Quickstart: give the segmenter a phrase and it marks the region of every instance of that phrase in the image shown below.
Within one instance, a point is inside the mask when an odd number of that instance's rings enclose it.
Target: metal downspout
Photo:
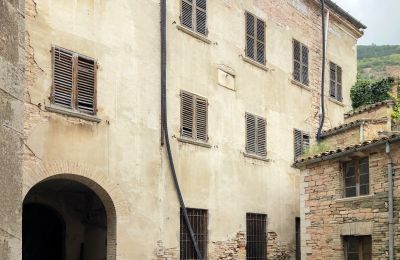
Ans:
[[[325,0],[321,0],[321,7],[322,27],[322,49],[323,47],[322,54],[322,68],[321,83],[320,104],[321,102],[320,113],[320,120],[316,138],[317,138],[317,142],[321,140],[322,129],[324,124],[325,118],[325,104],[324,95],[325,89],[324,91],[325,75],[326,55],[326,43],[325,12]]]
[[[393,164],[391,150],[390,142],[388,141],[386,144],[387,164],[388,189],[388,229],[389,251],[389,260],[394,260],[394,251],[393,230]]]

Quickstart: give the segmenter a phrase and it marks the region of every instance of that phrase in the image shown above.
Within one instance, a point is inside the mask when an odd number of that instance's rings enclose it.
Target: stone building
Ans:
[[[10,31],[0,31],[13,37],[13,44],[0,38],[0,50],[7,48],[14,52],[0,51],[1,81],[7,83],[2,100],[1,131],[2,148],[0,188],[0,254],[4,260],[25,259],[109,259],[190,259],[195,257],[173,181],[161,128],[161,70],[160,1],[92,0],[67,1],[27,0],[19,6],[17,1],[1,0],[1,26],[11,24]],[[300,171],[292,167],[294,156],[299,156],[312,141],[319,122],[322,49],[321,5],[319,0],[221,1],[207,1],[167,0],[166,12],[167,104],[170,143],[178,181],[202,254],[209,259],[283,259],[299,257],[299,183]],[[356,79],[356,43],[366,27],[332,2],[326,0],[327,34],[327,47],[326,108],[326,128],[343,123],[342,114],[350,108],[349,92]],[[14,128],[7,127],[6,120],[15,120]]]
[[[297,160],[295,165],[302,169],[301,186],[301,215],[303,228],[302,239],[302,252],[305,259],[400,259],[400,174],[398,170],[400,161],[400,137],[397,131],[392,131],[396,126],[392,124],[391,116],[393,101],[386,101],[363,107],[345,114],[345,123],[325,131],[323,135],[331,150],[318,154],[307,156]]]

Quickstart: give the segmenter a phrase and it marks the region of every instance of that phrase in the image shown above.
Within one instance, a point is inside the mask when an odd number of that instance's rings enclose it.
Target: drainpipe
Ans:
[[[321,106],[319,126],[317,132],[317,141],[321,140],[322,129],[324,124],[325,116],[325,108],[324,91],[325,73],[326,53],[326,43],[325,12],[325,0],[321,0],[321,4],[322,30],[322,49],[323,47],[322,54],[322,70],[321,81],[320,106]]]
[[[394,260],[394,251],[393,230],[393,166],[391,150],[390,141],[386,142],[386,153],[388,158],[387,165],[388,188],[388,208],[389,206],[388,213],[388,228],[389,250],[389,260]]]

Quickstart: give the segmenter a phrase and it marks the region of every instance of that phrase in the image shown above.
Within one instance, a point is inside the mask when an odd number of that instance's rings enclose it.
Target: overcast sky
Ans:
[[[370,44],[374,43],[378,45],[395,44],[400,46],[400,0],[332,0],[335,2],[341,7],[368,27],[365,32],[364,36],[360,39],[359,44]]]

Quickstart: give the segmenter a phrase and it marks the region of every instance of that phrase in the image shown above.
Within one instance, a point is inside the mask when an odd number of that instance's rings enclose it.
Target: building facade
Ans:
[[[22,188],[16,202],[16,229],[9,233],[20,239],[10,245],[8,237],[3,238],[13,259],[44,259],[43,251],[52,259],[191,259],[195,257],[178,201],[161,132],[160,43],[160,1],[74,1],[26,0],[25,5],[25,67],[22,169],[18,180]],[[294,259],[296,250],[296,225],[299,215],[299,171],[291,166],[298,146],[304,150],[312,140],[318,125],[322,53],[320,1],[302,0],[240,1],[197,1],[175,0],[167,2],[167,76],[167,106],[171,148],[180,187],[202,252],[207,259],[265,259]],[[356,43],[365,27],[333,3],[327,0],[326,12],[328,19],[326,97],[326,128],[342,123],[342,115],[350,106],[349,91],[356,79]],[[301,133],[300,142],[296,143],[295,129]],[[55,250],[46,250],[49,244]]]

